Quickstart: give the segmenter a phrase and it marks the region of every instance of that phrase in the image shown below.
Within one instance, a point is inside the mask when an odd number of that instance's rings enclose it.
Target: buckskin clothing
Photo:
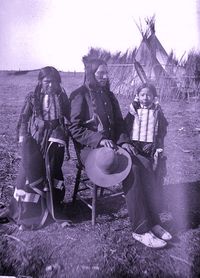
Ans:
[[[112,139],[117,145],[121,145],[124,143],[130,143],[131,141],[127,133],[118,102],[113,93],[108,90],[96,89],[90,89],[85,84],[73,92],[72,92],[70,97],[71,111],[70,122],[71,120],[70,131],[72,136],[79,148],[83,165],[91,149],[100,147],[99,143],[103,139]],[[152,180],[152,172],[149,168],[150,166],[146,162],[142,163],[138,157],[134,156],[132,159],[132,168],[128,176],[122,183],[127,205],[128,211],[132,226],[132,228],[135,232],[142,233],[148,231],[153,226],[159,222],[156,205],[156,197],[152,192],[153,187]]]
[[[16,183],[14,194],[10,207],[10,213],[9,217],[25,228],[30,229],[35,229],[40,228],[45,224],[48,219],[58,220],[55,214],[55,209],[59,208],[60,203],[64,198],[65,193],[63,173],[62,172],[62,166],[64,159],[65,146],[68,149],[69,103],[68,98],[65,91],[61,90],[53,95],[48,96],[48,108],[45,102],[45,96],[41,91],[37,103],[35,95],[32,91],[26,98],[20,115],[20,119],[18,125],[18,134],[19,138],[23,138],[22,145],[22,159],[18,177]],[[37,105],[40,105],[39,110]]]

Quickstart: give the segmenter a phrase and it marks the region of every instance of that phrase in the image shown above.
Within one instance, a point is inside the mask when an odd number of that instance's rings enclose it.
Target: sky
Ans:
[[[156,34],[168,54],[173,50],[177,58],[186,57],[188,52],[193,49],[198,51],[200,48],[198,26],[200,23],[200,0],[0,0],[0,70],[26,70],[37,69],[49,65],[56,67],[58,70],[69,71],[83,71],[83,65],[81,60],[84,55],[88,53],[90,47],[96,47],[105,49],[113,53],[120,51],[124,52],[128,49],[132,49],[139,46],[142,38],[140,33],[135,23],[141,21],[144,29],[146,28],[144,18],[155,15],[155,22]]]

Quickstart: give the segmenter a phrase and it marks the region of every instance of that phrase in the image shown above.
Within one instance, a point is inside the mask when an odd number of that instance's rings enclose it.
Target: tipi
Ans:
[[[145,19],[148,27],[145,33],[143,32],[141,27],[139,27],[139,29],[142,35],[142,40],[140,45],[136,52],[136,56],[135,57],[136,61],[140,63],[140,64],[143,68],[146,75],[148,79],[154,80],[158,81],[161,76],[166,76],[166,75],[171,73],[173,66],[172,61],[171,63],[170,58],[165,50],[156,36],[155,31],[155,18],[153,17],[149,19]]]
[[[169,94],[167,91],[171,90],[170,93],[171,94],[172,89],[176,87],[176,83],[173,77],[174,65],[170,55],[169,56],[160,42],[156,36],[155,31],[155,18],[146,19],[147,28],[145,32],[142,29],[142,27],[137,25],[139,29],[142,36],[142,40],[140,46],[131,54],[128,55],[132,57],[132,62],[125,63],[124,61],[122,65],[116,61],[111,63],[110,65],[111,88],[116,94],[131,95],[133,94],[137,85],[142,82],[149,80],[155,84],[157,88],[159,93],[162,97],[169,96]]]

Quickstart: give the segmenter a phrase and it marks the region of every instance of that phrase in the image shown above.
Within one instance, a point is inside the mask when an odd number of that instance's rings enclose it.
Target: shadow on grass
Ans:
[[[171,212],[173,220],[172,222],[173,230],[177,232],[185,231],[189,229],[194,229],[198,227],[200,223],[200,181],[196,181],[194,182],[174,184],[165,185],[163,192],[165,208],[167,211]]]
[[[116,196],[114,197],[109,197],[105,199],[98,199],[97,204],[97,212],[96,210],[97,218],[97,222],[108,222],[113,220],[116,219],[127,217],[127,212],[123,213],[123,209],[125,205],[125,199],[121,196]],[[80,200],[75,200],[77,201],[73,204],[72,202],[66,203],[64,205],[64,210],[68,218],[71,219],[73,223],[78,223],[87,221],[91,220],[92,216],[92,212],[90,208]],[[86,197],[86,201],[91,203],[91,199]]]
[[[163,188],[163,202],[164,206],[163,211],[166,211],[170,213],[172,217],[171,219],[164,220],[164,227],[168,229],[174,234],[174,239],[171,243],[179,241],[175,234],[181,232],[186,231],[190,229],[194,229],[198,227],[200,223],[200,181],[194,181],[194,182],[174,184],[164,185]],[[128,214],[126,209],[125,200],[121,195],[116,197],[111,197],[104,200],[99,200],[97,204],[97,222],[111,222],[116,219],[120,219],[127,218]],[[65,204],[65,208],[67,216],[75,223],[85,222],[91,220],[91,211],[81,200],[77,200],[74,205],[70,203]]]

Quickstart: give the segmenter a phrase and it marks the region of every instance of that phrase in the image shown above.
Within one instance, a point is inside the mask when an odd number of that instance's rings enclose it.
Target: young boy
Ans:
[[[131,105],[125,120],[128,132],[135,150],[135,157],[132,158],[134,163],[138,165],[140,170],[140,177],[142,182],[143,188],[144,199],[147,204],[149,216],[145,221],[151,224],[150,232],[163,240],[167,241],[172,238],[171,234],[164,229],[160,224],[159,213],[162,209],[162,197],[160,189],[160,185],[158,186],[158,181],[156,177],[158,157],[159,153],[163,153],[164,140],[168,123],[157,101],[157,93],[154,85],[147,83],[143,83],[137,90],[136,97]],[[146,243],[146,238],[149,233],[138,234],[137,231],[132,234],[133,238],[148,246]],[[157,221],[152,226],[151,217],[153,214]],[[137,201],[143,203],[139,198]],[[137,216],[141,213],[138,211]]]
[[[157,94],[156,89],[154,85],[147,83],[145,83],[138,87],[135,100],[131,103],[129,111],[125,119],[127,129],[130,137],[132,141],[132,144],[135,148],[135,153],[143,156],[150,159],[154,162],[154,168],[156,167],[157,159],[156,159],[159,153],[162,153],[164,145],[164,138],[167,132],[167,126],[168,124],[166,118],[165,118],[160,106],[157,101]]]

